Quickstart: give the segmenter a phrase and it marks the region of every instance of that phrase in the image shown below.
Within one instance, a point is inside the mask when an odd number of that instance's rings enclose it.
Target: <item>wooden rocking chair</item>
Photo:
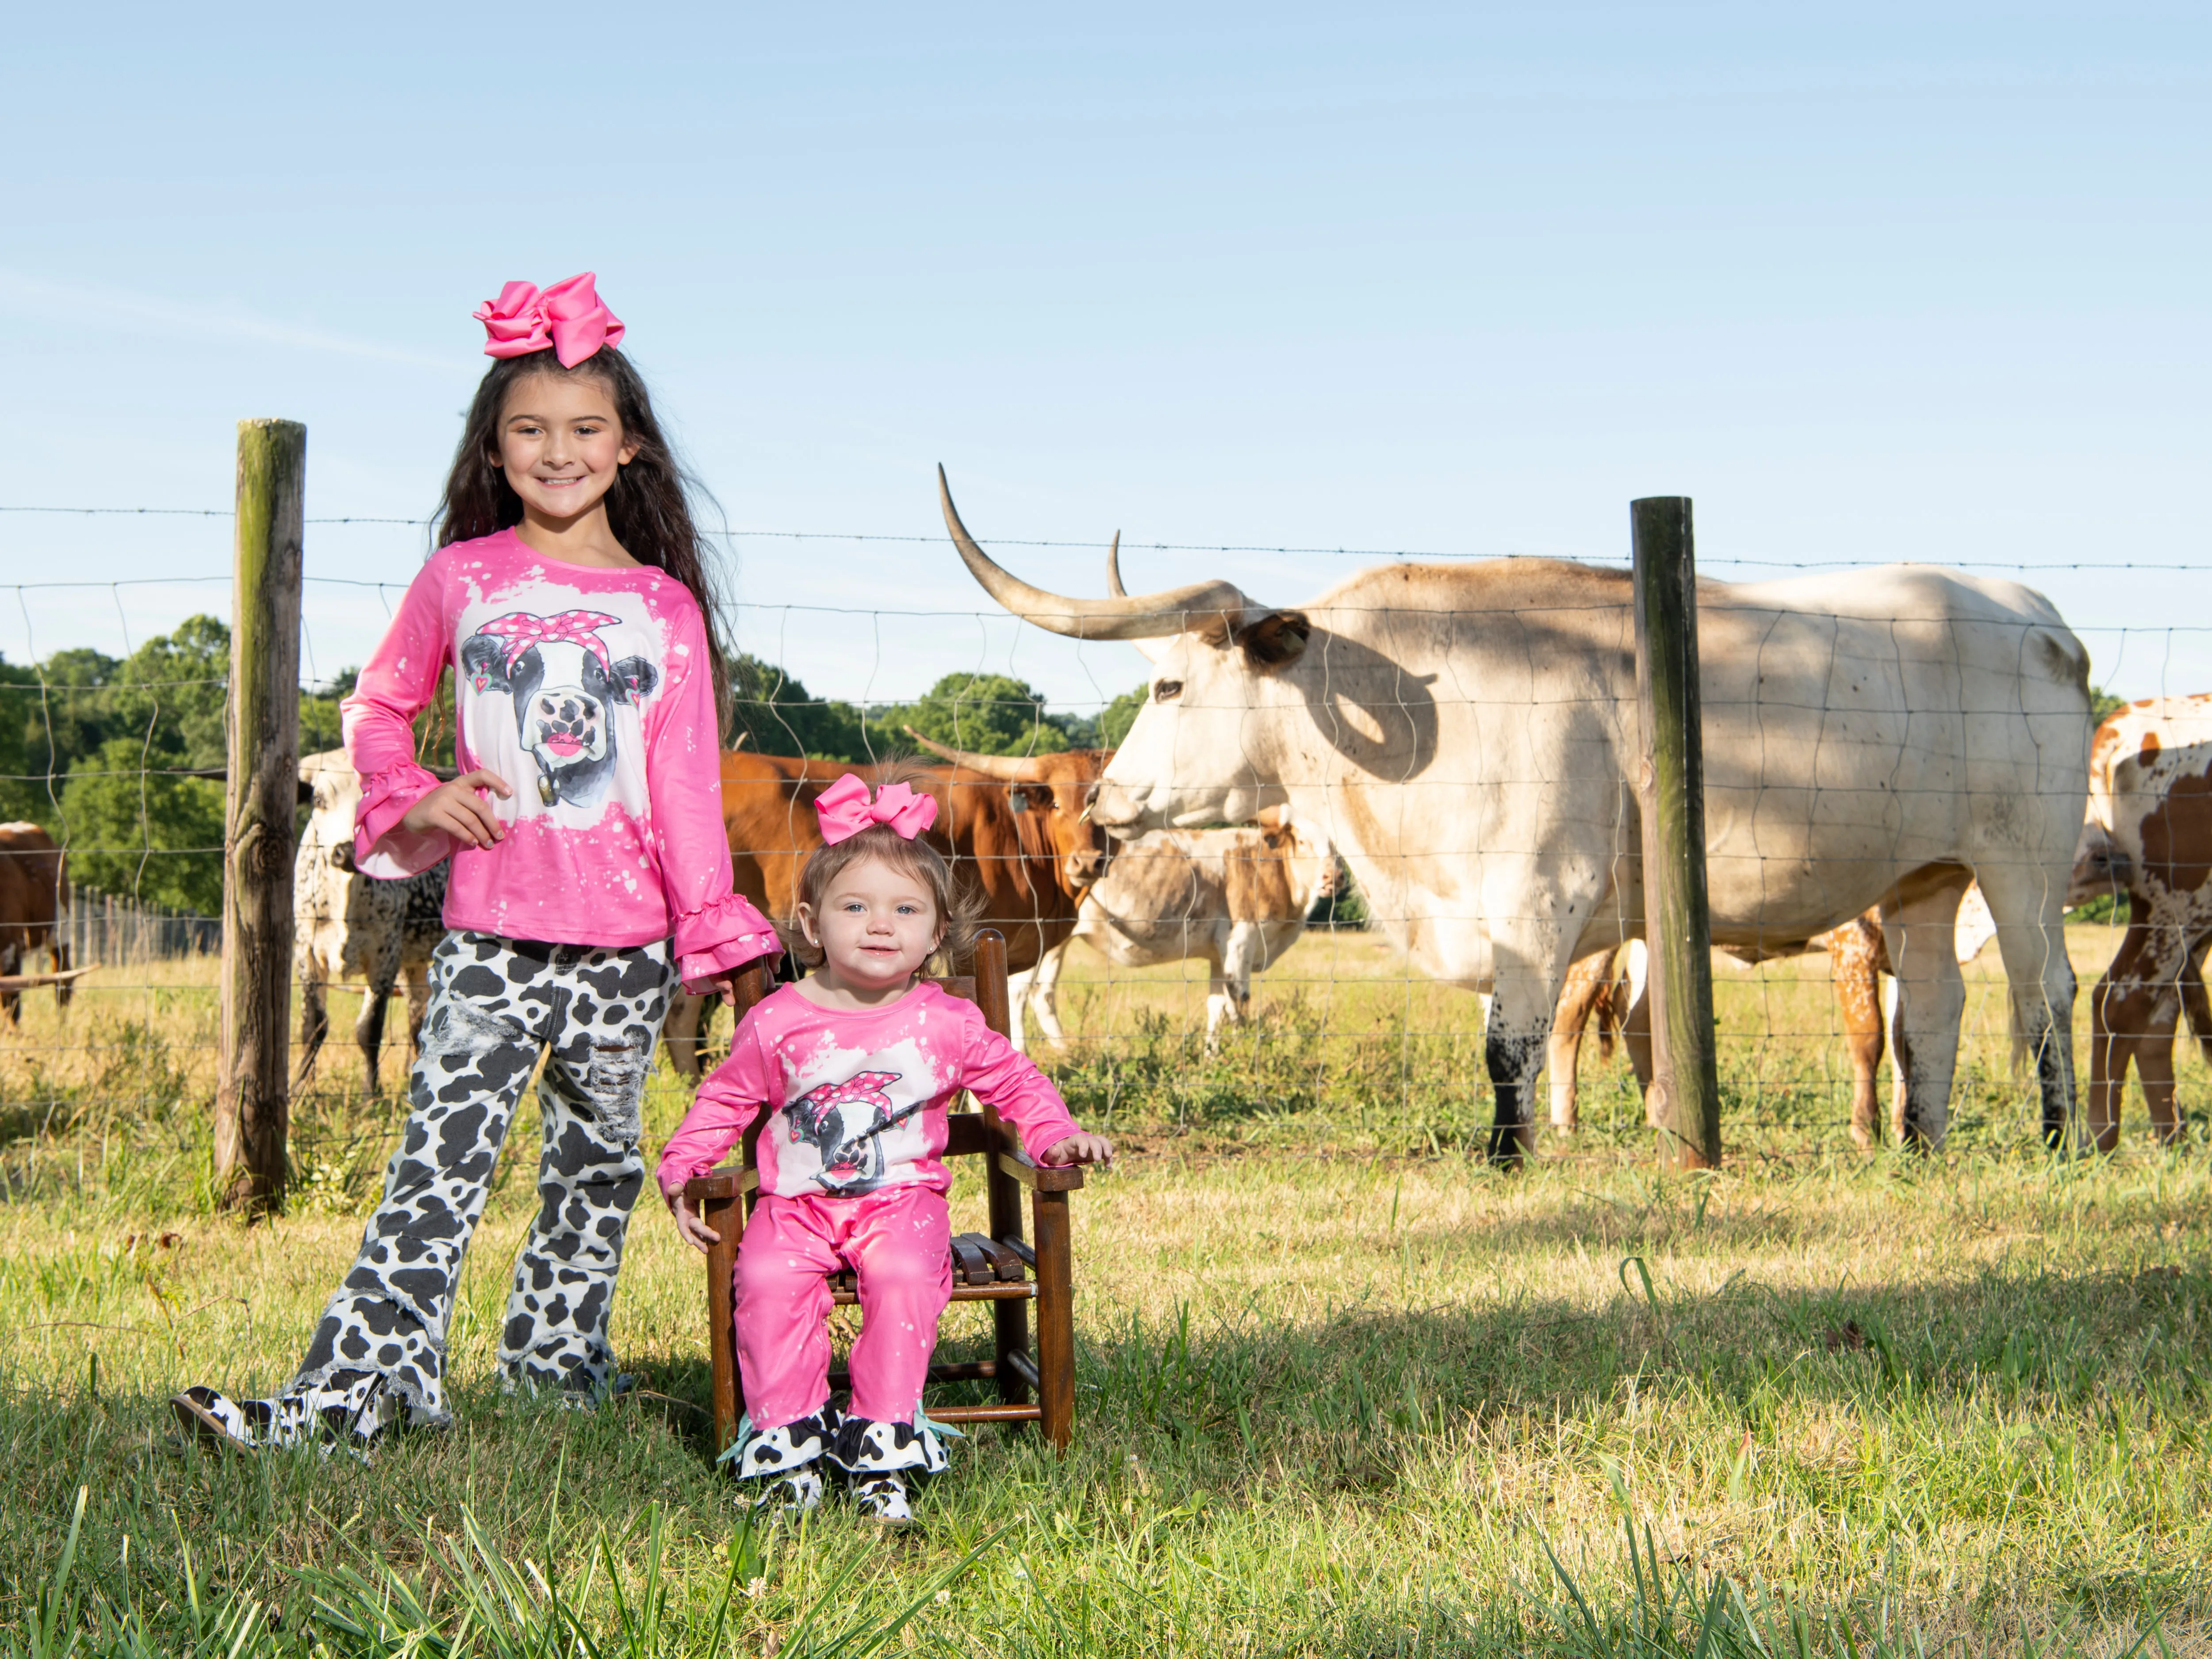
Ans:
[[[989,1233],[956,1234],[951,1242],[951,1301],[992,1303],[995,1331],[994,1359],[931,1365],[930,1383],[984,1379],[996,1382],[998,1404],[927,1406],[928,1416],[941,1422],[1037,1422],[1052,1446],[1064,1450],[1072,1437],[1074,1401],[1072,1279],[1067,1194],[1085,1185],[1081,1166],[1044,1167],[1031,1161],[1015,1134],[988,1106],[951,1112],[945,1157],[985,1157]],[[708,1254],[706,1270],[714,1441],[718,1452],[736,1438],[742,1395],[733,1327],[733,1276],[739,1237],[759,1195],[755,1145],[768,1116],[764,1112],[746,1133],[739,1162],[691,1179],[684,1194],[720,1241]],[[934,981],[945,992],[977,1003],[991,1029],[1011,1035],[1005,939],[988,927],[976,934],[972,975]],[[773,988],[764,960],[739,975],[736,1013],[739,1018]],[[848,1270],[831,1277],[834,1304],[857,1305],[854,1275]],[[1024,1240],[1020,1195],[1030,1193],[1035,1243]],[[1027,1303],[1037,1304],[1037,1341],[1031,1348],[1027,1328]],[[830,1375],[832,1391],[849,1388],[849,1376],[840,1368]]]

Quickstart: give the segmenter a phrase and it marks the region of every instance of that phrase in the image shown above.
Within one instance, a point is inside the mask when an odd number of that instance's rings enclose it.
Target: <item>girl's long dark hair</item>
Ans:
[[[702,613],[720,728],[727,729],[731,710],[729,661],[721,640],[720,556],[694,521],[692,496],[712,499],[675,456],[653,413],[643,380],[620,351],[608,345],[572,368],[563,368],[551,350],[497,360],[485,374],[470,407],[452,470],[433,520],[436,548],[493,533],[522,520],[523,503],[492,459],[499,449],[499,426],[508,393],[519,380],[538,374],[595,378],[607,387],[626,440],[637,447],[631,462],[620,469],[605,499],[611,533],[632,557],[664,571],[691,592]]]

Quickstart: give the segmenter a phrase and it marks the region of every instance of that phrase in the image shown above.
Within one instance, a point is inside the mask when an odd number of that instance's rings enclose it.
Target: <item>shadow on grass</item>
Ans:
[[[1103,1433],[1274,1440],[1310,1431],[1415,1429],[1439,1415],[1583,1417],[1612,1400],[1628,1381],[1689,1382],[1717,1399],[1884,1404],[1991,1394],[2039,1410],[2075,1410],[2136,1400],[2187,1413],[2212,1402],[2212,1268],[2167,1267],[2084,1273],[1983,1272],[1960,1279],[1829,1291],[1778,1290],[1738,1274],[1716,1292],[1681,1291],[1631,1255],[1620,1261],[1621,1294],[1601,1310],[1536,1297],[1504,1304],[1380,1310],[1352,1299],[1316,1322],[1291,1325],[1249,1310],[1200,1321],[1183,1308],[1173,1326],[1079,1332],[1080,1403]]]
[[[1553,1456],[1559,1479],[1585,1479],[1628,1391],[1674,1393],[1717,1445],[1737,1436],[1768,1457],[1767,1497],[1813,1511],[1848,1512],[1868,1499],[1836,1470],[1795,1464],[1771,1428],[1796,1407],[1830,1404],[1911,1441],[1899,1456],[1942,1442],[1970,1399],[2045,1425],[2025,1478],[2056,1494],[2095,1477],[2125,1442],[2140,1458],[2204,1416],[2212,1343],[2205,1271],[2001,1273],[1863,1291],[1779,1292],[1740,1278],[1712,1293],[1681,1292],[1626,1260],[1620,1297],[1595,1312],[1561,1299],[1404,1310],[1349,1301],[1314,1320],[1290,1324],[1251,1310],[1080,1334],[1078,1448],[1064,1462],[1005,1430],[980,1432],[928,1509],[932,1532],[894,1554],[846,1516],[825,1515],[802,1557],[781,1555],[786,1615],[840,1571],[879,1613],[997,1527],[1032,1536],[1060,1504],[1134,1514],[1176,1550],[1203,1552],[1216,1525],[1272,1506],[1383,1511],[1437,1501],[1437,1472],[1476,1441],[1548,1444],[1565,1424],[1580,1449]],[[354,1613],[404,1585],[415,1626],[445,1628],[487,1554],[550,1562],[558,1548],[600,1549],[609,1584],[647,1573],[648,1549],[684,1561],[688,1601],[665,1613],[669,1630],[705,1631],[728,1594],[735,1511],[708,1445],[707,1366],[689,1356],[632,1361],[641,1390],[593,1415],[464,1389],[451,1432],[401,1437],[368,1466],[308,1453],[212,1457],[180,1446],[157,1399],[0,1393],[0,1622],[20,1623],[52,1589],[80,1491],[87,1506],[73,1571],[112,1607],[136,1594],[184,1619],[188,1584],[210,1606],[265,1607],[274,1634],[306,1628],[314,1591],[349,1563]],[[1670,1564],[1662,1582],[1656,1558],[1627,1602],[1558,1578],[1473,1604],[1349,1581],[1339,1592],[1285,1591],[1272,1607],[1281,1652],[1751,1653],[1802,1627],[1805,1652],[1845,1651],[1844,1615]],[[2084,1560],[2050,1597],[2075,1617],[2137,1623],[2202,1610],[2194,1567]],[[1002,1651],[1065,1652],[1085,1600],[1117,1632],[1145,1625],[1112,1578],[1036,1613],[1034,1629],[1000,1610],[985,1621]],[[1924,1494],[1936,1529],[1981,1520],[1965,1489]],[[1909,1650],[1881,1645],[1854,1601],[1848,1626],[1861,1653]],[[944,1346],[947,1358],[980,1352],[983,1338],[963,1330]],[[1153,1651],[1117,1638],[1098,1650]]]

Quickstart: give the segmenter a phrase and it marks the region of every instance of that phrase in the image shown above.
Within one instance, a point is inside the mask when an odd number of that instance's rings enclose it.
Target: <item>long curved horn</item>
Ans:
[[[1117,562],[1119,533],[1117,529],[1108,553],[1106,573],[1109,592],[1118,598],[1127,597]],[[1169,642],[1160,639],[1131,639],[1128,642],[1149,660],[1157,663],[1170,647]]]
[[[1021,757],[984,754],[952,748],[925,736],[909,725],[902,727],[906,733],[922,747],[962,768],[997,781],[1011,782],[1026,782],[1034,781],[1027,768],[1028,763]]]
[[[947,526],[957,550],[979,584],[1010,612],[1048,631],[1076,638],[1128,640],[1172,635],[1205,626],[1212,617],[1223,617],[1231,627],[1268,608],[1255,606],[1232,582],[1212,580],[1146,595],[1086,600],[1058,595],[1022,581],[992,560],[969,533],[957,513],[941,464],[939,467],[941,503]]]

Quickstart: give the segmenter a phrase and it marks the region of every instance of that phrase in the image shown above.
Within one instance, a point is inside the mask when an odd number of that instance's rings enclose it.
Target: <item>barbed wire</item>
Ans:
[[[994,545],[1102,552],[1115,544],[1129,550],[1370,558],[1409,562],[1481,561],[1558,561],[1561,555],[1262,544],[1212,544],[994,537]],[[1699,554],[1699,562],[1773,569],[1863,568],[1896,563],[1924,564],[1930,568],[2016,571],[2107,570],[2191,572],[2207,568],[2203,562],[2087,561],[2033,562],[1964,560],[1923,561],[1749,558],[1709,551]],[[703,532],[723,538],[945,545],[945,534],[720,528]],[[228,520],[235,514],[225,509],[0,506],[0,514],[86,516],[180,516]],[[373,525],[428,528],[436,521],[422,518],[346,515],[304,519],[306,526]],[[1572,561],[1606,568],[1624,563],[1617,558],[1582,557]],[[102,586],[99,583],[17,584],[27,586]],[[143,579],[161,580],[228,580],[225,577]]]

